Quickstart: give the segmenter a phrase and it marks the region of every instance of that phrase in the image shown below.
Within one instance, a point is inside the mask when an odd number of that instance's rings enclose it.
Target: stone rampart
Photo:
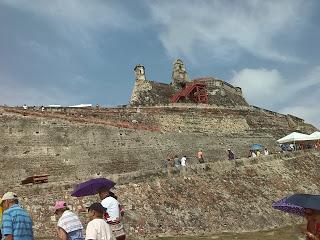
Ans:
[[[0,152],[0,171],[3,182],[10,185],[17,181],[15,176],[19,176],[18,182],[31,175],[47,173],[55,180],[61,178],[67,181],[71,179],[82,179],[89,176],[98,176],[103,172],[114,174],[143,170],[152,170],[161,168],[163,160],[169,155],[186,155],[190,158],[194,158],[199,148],[204,149],[205,159],[212,162],[227,158],[226,150],[231,147],[238,158],[247,156],[249,147],[252,143],[259,143],[267,147],[270,152],[277,152],[279,149],[275,140],[287,133],[299,129],[304,129],[309,133],[315,131],[315,127],[299,122],[295,122],[294,129],[288,121],[285,115],[278,116],[248,108],[206,108],[168,107],[140,108],[138,112],[136,108],[90,109],[74,109],[56,110],[50,109],[46,111],[28,109],[2,108],[0,118]]]
[[[174,94],[175,90],[174,89],[171,85],[152,81],[148,80],[136,80],[133,88],[131,97],[129,102],[131,106],[140,106],[138,105],[146,106],[150,106],[160,104],[168,104],[170,96]]]
[[[70,108],[34,109],[0,108],[0,173],[1,177],[0,192],[15,190],[22,198],[22,202],[33,215],[36,233],[51,236],[54,223],[49,207],[57,199],[65,199],[70,202],[72,209],[77,211],[84,217],[83,203],[91,200],[86,198],[80,199],[70,198],[70,192],[75,183],[94,177],[104,176],[114,178],[120,185],[116,191],[121,198],[127,210],[126,225],[130,236],[145,235],[193,233],[198,234],[224,230],[237,231],[259,229],[268,222],[268,227],[280,225],[285,218],[264,207],[273,199],[292,191],[315,191],[314,184],[317,180],[319,156],[313,152],[278,155],[256,159],[242,159],[228,163],[226,149],[232,148],[238,158],[246,157],[251,143],[259,143],[269,148],[271,154],[279,150],[275,140],[284,134],[299,128],[305,128],[306,132],[313,132],[316,128],[293,118],[294,126],[288,122],[286,115],[279,115],[249,107],[228,108],[224,107],[215,108],[208,105],[200,105],[196,108],[191,105],[178,104],[169,106],[130,108],[94,108],[82,109]],[[190,166],[187,178],[175,176],[169,179],[160,171],[163,167],[163,160],[169,155],[188,155],[188,163],[197,163],[195,156],[199,148],[203,148],[206,164]],[[48,184],[20,186],[20,182],[26,177],[45,173],[50,175]],[[245,220],[237,219],[243,209]],[[231,224],[232,221],[239,221],[238,225]],[[257,210],[253,210],[248,206],[255,206]],[[295,184],[288,184],[294,178]],[[222,224],[223,219],[227,225]]]
[[[170,96],[172,96],[178,89],[175,88],[174,85],[167,84],[146,80],[136,80],[133,89],[130,101],[130,106],[152,106],[160,104],[164,105],[169,103]],[[208,93],[209,104],[215,106],[248,106],[248,104],[242,95],[242,91],[240,87],[235,87],[228,83],[221,80],[210,77],[195,78],[191,81],[198,81],[206,84]]]
[[[196,78],[191,81],[198,81],[206,83],[206,84],[209,89],[216,88],[221,88],[226,91],[230,92],[231,94],[235,94],[241,96],[242,98],[242,91],[240,87],[235,87],[227,82],[226,82],[222,80],[211,77],[199,77],[201,78]]]
[[[107,172],[101,172],[101,176],[108,177],[118,182],[115,192],[118,196],[125,209],[124,223],[130,239],[150,236],[191,235],[198,235],[230,231],[234,232],[251,231],[274,228],[297,223],[302,219],[274,210],[271,205],[273,201],[295,192],[318,193],[318,182],[320,178],[320,153],[315,151],[305,151],[286,154],[279,154],[255,158],[247,158],[234,161],[224,160],[212,163],[189,165],[185,175],[173,172],[169,175],[158,170],[148,171],[140,171],[117,175],[111,175]],[[56,221],[53,215],[52,206],[55,200],[62,199],[67,201],[71,209],[79,214],[84,225],[88,222],[84,205],[88,202],[98,201],[97,197],[74,198],[70,196],[73,186],[80,180],[66,181],[60,179],[60,181],[36,185],[11,185],[9,189],[19,193],[22,205],[30,212],[33,219],[36,236],[48,239],[55,239],[54,232]],[[0,188],[1,192],[8,190],[8,186],[2,184]]]

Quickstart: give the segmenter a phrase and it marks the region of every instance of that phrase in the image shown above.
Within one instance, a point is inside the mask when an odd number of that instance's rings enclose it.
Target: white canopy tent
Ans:
[[[293,132],[288,135],[282,138],[277,140],[277,142],[281,144],[286,143],[293,143],[301,141],[304,141],[315,140],[309,135],[296,132]]]
[[[320,132],[318,131],[315,132],[309,135],[312,141],[313,140],[320,140]]]

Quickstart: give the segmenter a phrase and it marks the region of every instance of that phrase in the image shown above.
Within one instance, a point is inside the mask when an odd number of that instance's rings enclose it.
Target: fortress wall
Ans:
[[[237,87],[235,87],[227,82],[224,81],[219,79],[216,79],[212,77],[204,77],[200,78],[192,79],[195,81],[199,81],[204,83],[207,85],[208,89],[214,89],[221,88],[224,90],[229,92],[229,93],[238,95],[242,96],[242,93],[241,88]]]
[[[273,201],[295,192],[317,193],[318,189],[320,154],[314,151],[307,151],[285,154],[279,154],[258,158],[241,159],[234,162],[223,160],[214,163],[190,166],[185,177],[174,174],[170,177],[158,171],[149,172],[140,170],[139,172],[122,175],[118,180],[115,192],[119,197],[125,209],[125,227],[130,239],[147,236],[172,235],[182,234],[197,235],[230,231],[234,232],[251,231],[266,229],[299,223],[302,219],[273,209],[271,205]],[[11,185],[9,189],[16,192],[20,197],[22,205],[30,212],[33,219],[36,236],[47,237],[47,239],[53,239],[56,220],[52,211],[52,206],[55,200],[63,199],[68,202],[71,209],[79,214],[84,225],[88,222],[86,211],[84,204],[98,200],[97,196],[80,198],[76,198],[69,196],[74,184],[80,182],[76,180],[67,181],[61,177],[60,181],[36,185]],[[111,176],[103,171],[101,175],[116,180],[116,175]],[[1,192],[7,191],[8,186],[2,183],[0,187]]]
[[[251,143],[259,143],[269,148],[270,152],[278,152],[276,139],[293,130],[289,125],[285,116],[280,117],[249,109],[205,108],[157,107],[159,108],[143,108],[137,113],[135,108],[113,109],[102,109],[96,112],[92,110],[78,109],[71,109],[70,113],[84,115],[85,122],[78,122],[78,118],[63,119],[61,112],[50,114],[46,112],[37,111],[40,115],[35,116],[33,110],[27,110],[20,114],[3,110],[0,116],[0,172],[4,184],[12,184],[34,174],[49,173],[53,179],[81,179],[91,176],[97,176],[102,172],[110,174],[137,171],[143,169],[156,169],[162,167],[162,161],[170,154],[186,155],[195,162],[195,155],[199,148],[204,148],[206,162],[214,162],[227,158],[226,149],[232,148],[238,158],[248,156],[248,149]],[[114,121],[129,121],[132,125],[114,125]],[[315,130],[307,125],[299,125],[307,127],[311,133]],[[131,123],[131,119],[136,119],[137,123]],[[149,125],[149,130],[141,128]]]
[[[168,84],[160,83],[148,80],[136,80],[135,83],[132,93],[130,101],[130,105],[135,106],[144,105],[142,106],[149,105],[164,104],[168,104],[170,96],[174,94],[174,90],[172,86]]]
[[[193,80],[198,81],[205,83],[206,84],[209,97],[209,103],[210,105],[219,106],[248,106],[248,104],[244,98],[243,98],[241,89],[233,86],[230,84],[221,80],[210,77],[204,78],[198,78]]]
[[[141,97],[140,95],[152,89],[150,82],[149,81],[141,80],[135,80],[134,86],[132,92],[130,100],[130,104],[133,105],[139,105],[140,100],[141,102]]]
[[[130,105],[135,106],[141,105],[144,106],[162,104],[169,104],[169,98],[174,94],[176,90],[169,84],[160,83],[152,81],[146,80],[136,80],[134,86],[131,97],[130,101]],[[193,79],[193,81],[199,81],[205,83],[207,87],[209,95],[209,104],[216,106],[248,106],[247,101],[243,98],[241,89],[221,80],[210,77],[201,78]]]

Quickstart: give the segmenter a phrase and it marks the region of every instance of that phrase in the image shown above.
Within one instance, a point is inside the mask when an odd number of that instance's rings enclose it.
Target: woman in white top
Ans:
[[[103,187],[98,190],[99,198],[100,196],[102,206],[106,209],[106,213],[104,218],[106,219],[112,230],[114,236],[115,236],[116,240],[125,240],[126,236],[122,221],[121,220],[121,207],[119,203],[115,197],[110,196],[110,192],[108,188]]]

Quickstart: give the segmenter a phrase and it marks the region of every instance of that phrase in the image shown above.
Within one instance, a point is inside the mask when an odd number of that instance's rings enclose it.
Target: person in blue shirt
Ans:
[[[4,210],[2,217],[2,228],[1,230],[4,240],[34,240],[32,227],[33,223],[29,215],[18,203],[18,198],[16,194],[12,192],[6,192],[1,199],[1,205]]]

